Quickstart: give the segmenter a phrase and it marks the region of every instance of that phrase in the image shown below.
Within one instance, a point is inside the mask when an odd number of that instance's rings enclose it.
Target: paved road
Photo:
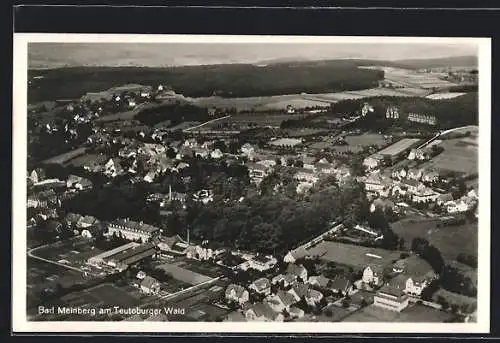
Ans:
[[[427,141],[421,144],[417,149],[420,149],[424,147],[440,137],[440,136],[456,131],[468,128],[474,129],[472,128],[477,128],[477,126],[475,125],[468,125],[466,126],[458,127],[450,129],[440,132],[433,137],[431,138]]]
[[[196,129],[208,124],[224,119],[231,117],[232,116],[228,115],[223,117],[213,119],[196,126],[188,128],[183,130],[183,132],[188,132],[192,130]]]

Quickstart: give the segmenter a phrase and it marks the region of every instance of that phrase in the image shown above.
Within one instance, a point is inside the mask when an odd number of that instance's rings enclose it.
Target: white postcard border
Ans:
[[[490,226],[491,115],[491,38],[394,37],[376,36],[351,37],[273,36],[235,36],[199,35],[60,34],[15,33],[14,40],[13,107],[13,166],[12,223],[12,329],[13,333],[34,332],[83,332],[144,333],[153,332],[176,333],[186,332],[195,333],[393,333],[486,333],[490,330]],[[312,323],[308,322],[278,323],[250,322],[241,323],[223,322],[180,322],[37,322],[27,321],[26,306],[26,237],[25,232],[26,210],[27,102],[28,42],[67,42],[178,43],[265,43],[273,44],[288,43],[388,43],[477,44],[479,65],[479,171],[479,194],[481,198],[479,205],[478,242],[479,249],[478,262],[478,299],[477,323]]]

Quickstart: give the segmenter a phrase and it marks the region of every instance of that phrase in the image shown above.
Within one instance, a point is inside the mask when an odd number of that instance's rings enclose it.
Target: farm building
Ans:
[[[380,163],[383,158],[388,157],[393,161],[402,156],[407,156],[408,152],[420,142],[420,139],[412,138],[404,138],[389,146],[366,158],[363,163],[368,167],[373,168],[377,167]]]
[[[142,244],[142,245],[135,242],[132,242],[119,247],[102,253],[89,259],[87,263],[93,265],[97,266],[105,264],[117,268],[125,268],[126,266],[134,264],[146,258],[154,256],[156,253],[156,248],[152,243]]]
[[[139,246],[139,244],[135,242],[131,242],[124,245],[120,246],[116,248],[102,253],[92,257],[88,259],[87,263],[93,265],[97,265],[104,264],[107,259],[121,252],[134,247]]]

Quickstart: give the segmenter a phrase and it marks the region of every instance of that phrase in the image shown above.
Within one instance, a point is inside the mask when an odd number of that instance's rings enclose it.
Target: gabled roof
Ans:
[[[389,285],[384,285],[376,294],[377,296],[381,296],[386,295],[397,297],[399,299],[401,299],[406,296],[402,289],[395,288]]]
[[[300,277],[303,272],[306,271],[307,273],[307,271],[303,265],[289,264],[287,268],[287,272],[288,274],[292,274],[298,277]]]
[[[323,288],[327,288],[331,282],[331,279],[324,277],[326,276],[320,275],[318,276],[312,276],[309,278],[310,282],[314,280],[319,286]]]
[[[296,283],[292,288],[293,291],[301,298],[306,296],[308,292],[309,288],[308,285],[307,285],[303,283]]]
[[[340,290],[345,292],[348,290],[351,285],[351,281],[348,279],[344,277],[336,277],[332,282],[330,286],[331,289]]]
[[[229,296],[234,289],[234,291],[237,298],[241,298],[246,290],[243,286],[235,284],[231,284],[226,288],[225,295],[228,296]]]
[[[158,284],[159,284],[158,280],[155,279],[155,278],[148,276],[146,276],[141,282],[141,287],[147,288],[149,289],[153,287],[153,285]]]
[[[245,322],[246,320],[245,316],[239,311],[233,311],[226,315],[225,320],[225,321],[236,322]]]
[[[296,303],[296,301],[293,295],[289,293],[282,290],[279,290],[276,295],[280,300],[283,304],[283,305],[287,307],[292,305]]]
[[[270,287],[271,286],[270,283],[269,279],[265,278],[262,278],[255,280],[253,283],[256,287],[258,290],[263,290]]]
[[[250,309],[254,311],[257,317],[264,317],[268,319],[273,320],[277,317],[279,313],[275,312],[269,305],[265,303],[259,302],[250,307]]]
[[[375,264],[371,264],[366,267],[370,267],[370,268],[374,274],[375,275],[380,275],[384,273],[384,267],[380,265]]]

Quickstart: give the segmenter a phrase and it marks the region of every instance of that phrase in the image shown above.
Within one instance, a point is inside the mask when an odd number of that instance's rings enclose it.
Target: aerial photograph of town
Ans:
[[[281,322],[477,323],[478,293],[478,147],[479,125],[477,45],[458,44],[326,43],[319,44],[285,43],[102,43],[55,42],[29,43],[27,88],[26,311],[28,321]]]

